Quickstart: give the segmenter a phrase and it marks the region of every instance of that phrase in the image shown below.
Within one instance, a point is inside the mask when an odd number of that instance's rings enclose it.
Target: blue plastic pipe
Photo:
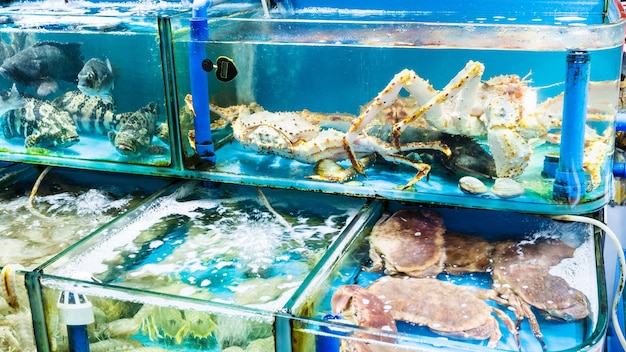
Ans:
[[[207,9],[211,6],[225,1],[195,0],[192,5],[192,17],[190,21],[190,33],[189,56],[191,92],[193,99],[193,106],[196,115],[194,121],[196,150],[201,160],[215,164],[216,158],[210,124],[209,94],[208,77],[207,73],[202,68],[202,62],[205,58],[206,53],[206,49],[205,45],[209,38],[207,14]]]
[[[615,177],[622,178],[626,178],[626,163],[623,162],[613,163],[613,174]]]
[[[88,352],[90,351],[87,327],[86,325],[67,325],[68,343],[70,352]]]
[[[553,199],[560,201],[566,201],[570,204],[576,204],[583,196],[586,191],[586,174],[583,169],[584,134],[585,130],[590,66],[589,52],[581,50],[570,50],[567,54],[567,65],[566,82],[564,97],[559,165],[555,173],[555,181],[553,187]]]
[[[328,335],[317,335],[315,341],[316,351],[335,352],[339,352],[340,348],[341,339],[335,336],[340,335],[344,334],[338,330],[325,325],[322,325],[320,328],[321,332],[329,334],[336,335],[334,336]],[[343,320],[343,317],[339,315],[328,314],[323,317],[323,320],[329,322],[334,321],[338,321]]]
[[[626,131],[626,113],[617,113],[616,122],[616,127],[615,125],[616,131],[617,132],[621,132]]]
[[[623,162],[613,163],[613,176],[622,178],[626,177],[626,164]],[[616,122],[615,126],[616,132],[622,132],[626,131],[626,113],[617,113]]]

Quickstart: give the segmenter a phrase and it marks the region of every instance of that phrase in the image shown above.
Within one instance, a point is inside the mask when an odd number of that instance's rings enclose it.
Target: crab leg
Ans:
[[[353,121],[343,140],[346,153],[351,163],[359,173],[364,174],[364,169],[358,162],[352,146],[362,131],[376,115],[396,101],[401,89],[407,90],[420,106],[418,110],[406,119],[394,125],[393,131],[393,144],[400,150],[399,136],[408,124],[424,115],[431,125],[441,131],[458,134],[460,133],[472,135],[484,134],[484,126],[477,117],[470,117],[473,106],[484,68],[482,63],[469,61],[463,70],[459,72],[441,92],[437,92],[428,82],[417,75],[414,71],[406,69],[395,75],[385,88],[381,91],[365,110]],[[456,105],[453,110],[455,115],[445,115],[442,103],[452,96],[456,96]]]
[[[377,139],[372,144],[376,149],[376,153],[386,160],[386,161],[403,164],[414,168],[419,172],[404,186],[401,188],[404,190],[411,187],[423,177],[428,177],[431,167],[427,164],[414,161],[402,155],[395,153],[395,148],[390,144]],[[449,147],[438,141],[433,142],[415,142],[403,144],[399,147],[399,151],[426,150],[437,150],[445,154],[449,158],[451,157],[452,153]],[[366,137],[369,139],[373,139],[373,137]]]
[[[442,90],[420,107],[417,111],[407,118],[395,124],[392,131],[393,143],[398,147],[400,135],[409,124],[429,111],[452,97],[456,97],[456,107],[451,109],[452,113],[445,113],[437,114],[437,117],[430,116],[428,122],[438,130],[453,134],[478,135],[484,133],[484,124],[476,117],[470,116],[482,75],[484,71],[484,65],[479,62],[469,61],[466,65]],[[411,88],[408,88],[409,92],[413,93]]]
[[[374,117],[384,109],[392,104],[396,99],[401,89],[409,84],[419,76],[412,70],[404,69],[400,73],[396,74],[388,84],[376,97],[370,104],[351,124],[350,128],[343,138],[344,149],[351,163],[357,172],[364,175],[364,167],[360,165],[352,148],[353,144],[363,130],[371,121]]]
[[[371,136],[362,136],[354,142],[359,150],[370,149],[373,153],[356,161],[363,167],[368,167],[375,159],[375,154],[379,155],[388,162],[403,164],[415,168],[417,173],[406,185],[402,187],[403,190],[411,187],[425,176],[428,176],[431,168],[428,164],[417,162],[397,153],[395,148],[390,144]],[[325,160],[321,160],[316,166],[316,171],[317,175],[307,177],[311,179],[338,182],[342,182],[355,176],[358,171],[354,166],[347,169],[343,169],[335,163]],[[438,150],[450,158],[452,153],[449,147],[438,140],[433,142],[418,142],[406,143],[400,146],[400,151],[425,150]]]
[[[528,319],[532,333],[537,339],[541,345],[543,350],[548,350],[546,345],[536,317],[527,303],[522,301],[512,290],[508,289],[505,292],[499,293],[493,290],[475,290],[478,296],[485,299],[489,299],[499,304],[507,306],[512,310],[516,318],[515,331],[519,330],[521,324],[526,317]],[[517,340],[520,337],[516,337]],[[508,325],[507,322],[503,320]]]
[[[519,350],[521,350],[521,344],[518,331],[515,324],[508,315],[498,308],[492,307],[492,310],[505,325],[510,332],[514,334],[514,337]],[[499,329],[496,329],[497,332],[499,332]],[[493,346],[494,349],[497,346]],[[490,343],[492,339],[490,339]]]

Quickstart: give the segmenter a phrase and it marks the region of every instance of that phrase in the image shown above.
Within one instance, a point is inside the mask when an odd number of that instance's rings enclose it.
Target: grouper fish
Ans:
[[[110,131],[108,135],[111,142],[119,153],[126,156],[134,157],[138,157],[144,154],[161,154],[164,152],[162,148],[152,144],[152,140],[157,130],[157,118],[158,110],[156,104],[151,103],[130,115],[122,124],[118,132],[114,131]]]
[[[17,138],[25,138],[25,148],[37,147],[42,148],[64,148],[72,146],[78,142],[79,138],[75,125],[68,113],[58,109],[48,102],[44,100],[28,96],[21,96],[14,84],[11,91],[0,96],[0,127],[6,139]]]
[[[111,91],[114,86],[114,75],[112,67],[108,58],[104,61],[97,58],[92,58],[86,62],[84,66],[78,74],[78,81],[77,88],[82,92],[90,96],[98,97],[102,98],[105,102],[109,103],[113,102]]]
[[[79,91],[69,91],[53,100],[52,104],[57,108],[68,112],[76,125],[79,134],[88,135],[107,136],[110,131],[115,131],[119,130],[121,126],[132,114],[132,112],[119,113],[115,113],[115,107],[114,103],[106,101],[100,97],[96,96],[90,96]]]
[[[83,56],[81,52],[80,43],[61,43],[49,41],[43,41],[23,49],[12,56],[6,59],[0,67],[0,74],[21,85],[37,87],[37,94],[40,96],[45,96],[55,92],[58,88],[58,84],[56,80],[63,80],[69,82],[75,82],[78,74],[83,66]]]

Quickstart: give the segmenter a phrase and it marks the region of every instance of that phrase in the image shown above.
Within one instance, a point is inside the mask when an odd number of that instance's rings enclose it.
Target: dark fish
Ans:
[[[19,84],[37,87],[37,95],[44,96],[53,93],[59,88],[56,80],[60,79],[68,82],[74,82],[83,65],[80,43],[60,43],[47,41],[37,43],[18,52],[14,55],[6,59],[0,68],[0,74],[10,79]]]
[[[21,50],[28,46],[32,45],[35,42],[34,35],[35,34],[23,32],[11,32],[7,34],[7,38],[0,41],[0,62],[2,62],[6,59],[14,55]]]
[[[114,113],[115,107],[113,103],[105,102],[102,98],[94,96],[94,97],[89,96],[79,91],[70,91],[54,99],[52,103],[58,109],[63,110],[69,113],[76,126],[79,133],[87,135],[107,135],[109,131],[115,131],[119,129],[126,119],[132,114],[131,112],[121,113]]]
[[[120,127],[119,132],[111,131],[108,134],[110,140],[120,154],[127,156],[136,157],[143,155],[145,153],[150,153],[153,151],[151,147],[153,137],[157,129],[156,123],[157,115],[157,107],[155,103],[151,103],[146,106],[131,114]]]
[[[108,58],[104,61],[96,58],[92,58],[86,62],[82,69],[78,74],[78,89],[85,94],[102,98],[105,102],[110,103],[114,102],[110,91],[114,88],[114,75]]]
[[[67,112],[58,109],[48,102],[43,100],[32,97],[20,97],[14,84],[12,91],[8,95],[1,98],[0,105],[0,111],[2,114],[0,117],[0,126],[6,139],[17,138],[25,138],[25,148],[37,147],[44,148],[65,148],[75,144],[79,141],[79,136],[72,120]]]

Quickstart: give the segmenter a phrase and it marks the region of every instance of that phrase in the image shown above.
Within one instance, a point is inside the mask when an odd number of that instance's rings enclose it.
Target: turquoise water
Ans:
[[[404,24],[309,21],[265,21],[254,19],[247,21],[211,19],[210,38],[206,45],[206,57],[214,62],[220,56],[227,56],[235,62],[239,74],[233,81],[223,82],[216,79],[213,72],[209,73],[210,101],[221,106],[255,102],[270,111],[299,111],[305,109],[315,112],[358,114],[389,82],[395,74],[408,67],[430,82],[435,89],[442,89],[470,59],[485,64],[484,80],[500,75],[514,74],[527,79],[530,86],[537,89],[539,103],[562,92],[564,88],[566,47],[579,44],[591,48],[591,80],[595,82],[616,81],[619,77],[621,45],[605,47],[590,37],[585,41],[574,35],[566,34],[561,44],[552,27],[516,27],[511,36],[506,26],[472,26],[463,31],[457,27]],[[157,123],[162,127],[176,119],[173,103],[182,109],[184,96],[191,92],[190,76],[207,74],[198,67],[191,72],[189,65],[188,13],[173,17],[173,73],[161,61],[167,44],[158,35],[157,10],[145,12],[120,4],[99,12],[88,6],[66,16],[60,9],[53,25],[48,15],[19,20],[12,9],[7,11],[10,21],[30,36],[31,41],[80,42],[84,59],[97,58],[111,60],[117,78],[112,92],[116,102],[115,112],[132,112],[153,102],[159,107]],[[184,159],[191,150],[186,146],[188,126],[183,126],[181,135],[166,134],[164,140],[152,138],[152,147],[140,156],[126,156],[115,149],[107,137],[82,135],[79,144],[58,150],[26,150],[21,139],[0,140],[4,159],[34,162],[53,163],[109,170],[113,169],[142,173],[208,178],[212,180],[319,190],[334,193],[339,185],[317,182],[313,188],[299,181],[311,174],[307,165],[294,166],[288,177],[263,178],[281,171],[267,160],[245,172],[233,171],[233,163],[258,163],[254,155],[244,160],[237,151],[241,149],[233,142],[234,150],[223,148],[218,151],[218,164],[210,168],[196,169],[197,158]],[[546,151],[554,151],[555,146],[551,145],[535,152],[522,181],[545,185],[540,168]],[[374,195],[414,201],[433,201],[412,191],[399,192],[396,183],[388,182]],[[459,177],[444,175],[445,183],[418,187],[456,197]],[[582,202],[598,202],[584,212],[605,205],[608,188],[603,182],[583,198]],[[374,167],[370,173],[371,178],[389,179],[384,172],[403,174],[401,179],[406,180],[410,173],[392,166],[386,169]],[[42,99],[49,100],[65,92],[76,90],[76,82],[60,82],[60,90]],[[372,188],[350,185],[347,194],[372,196]],[[537,191],[535,186],[531,191],[539,194],[540,202],[552,203],[548,188]],[[609,111],[598,126],[610,129],[614,118]],[[602,174],[607,175],[611,152],[606,152],[602,162]],[[12,81],[1,79],[0,90],[10,89]],[[33,94],[36,88],[17,86],[21,93]],[[175,13],[180,7],[162,9],[164,15]],[[2,33],[4,41],[10,40],[13,28]],[[177,95],[177,101],[169,100],[170,87]],[[85,23],[85,13],[93,16],[93,23]],[[175,81],[171,87],[166,73],[172,73]],[[182,139],[182,146],[167,145]],[[527,206],[513,205],[516,211]],[[478,142],[483,143],[485,138],[481,135]],[[589,33],[597,35],[595,27]],[[479,207],[494,207],[480,203]]]
[[[533,309],[549,351],[576,350],[593,346],[602,334],[607,319],[602,308],[605,303],[603,280],[596,276],[599,263],[594,257],[594,240],[589,226],[581,223],[560,223],[546,219],[515,213],[443,208],[430,208],[441,215],[448,230],[480,237],[490,241],[512,240],[527,244],[539,238],[557,238],[576,248],[574,258],[564,260],[549,272],[565,278],[570,286],[582,290],[589,300],[590,314],[588,318],[579,321],[567,322],[545,319],[538,310]],[[362,287],[367,287],[377,279],[386,275],[381,272],[370,272],[366,270],[371,266],[369,238],[369,226],[362,231],[333,267],[327,277],[308,288],[307,302],[301,307],[302,311],[296,310],[296,315],[320,319],[331,312],[331,297],[341,285],[356,284]],[[482,351],[487,342],[460,338],[446,337],[435,334],[427,328],[413,323],[398,322],[397,343],[417,349],[438,346],[455,350]],[[459,275],[451,275],[444,272],[438,275],[436,279],[464,286],[490,289],[493,283],[489,272],[472,272]],[[541,346],[530,330],[529,322],[525,320],[520,327],[521,350],[540,350]],[[500,321],[499,327],[503,335],[497,347],[497,351],[515,351],[517,347],[514,337]],[[398,209],[398,204],[389,203],[387,211],[391,214]],[[505,307],[487,300],[488,304],[507,311]],[[349,336],[357,333],[346,329],[344,333]],[[296,351],[308,351],[306,347],[301,346]],[[298,336],[297,341],[304,340]]]
[[[527,24],[572,22],[576,23],[595,24],[602,23],[605,19],[605,10],[602,2],[581,2],[575,4],[560,3],[557,8],[552,1],[519,1],[514,6],[498,1],[477,1],[470,4],[462,0],[431,3],[427,3],[408,1],[396,1],[392,3],[384,3],[376,1],[343,1],[339,3],[327,0],[292,0],[283,2],[287,8],[293,8],[293,16],[297,18],[320,18],[345,19],[366,18],[371,15],[386,20],[397,21],[408,20],[438,22],[464,22],[495,23],[523,23]]]
[[[165,197],[157,202],[141,218],[141,231],[120,229],[120,233],[127,237],[132,232],[134,237],[133,244],[116,248],[115,253],[124,259],[97,275],[102,281],[127,287],[143,288],[146,284],[153,288],[155,282],[179,281],[183,286],[188,285],[193,296],[241,305],[263,306],[279,304],[289,290],[296,287],[355,214],[363,200],[331,197],[315,200],[306,194],[288,193],[265,190],[272,209],[266,208],[259,200],[257,191],[250,187],[236,188],[224,185],[213,190],[198,188],[191,189],[188,184],[178,192],[189,192],[190,197],[175,198]],[[247,292],[263,282],[273,282],[282,288],[264,298]],[[241,285],[247,289],[236,289]],[[168,290],[167,286],[160,289]]]
[[[216,25],[213,32],[216,40],[208,42],[206,56],[212,59],[225,55],[234,61],[239,73],[233,81],[221,82],[210,72],[208,76],[211,102],[223,107],[254,102],[271,112],[308,110],[312,112],[358,114],[390,81],[395,74],[406,68],[413,70],[439,91],[471,60],[482,62],[485,68],[482,81],[501,75],[515,75],[525,79],[531,90],[536,91],[536,105],[564,93],[567,51],[561,50],[527,50],[512,48],[451,47],[428,45],[421,47],[403,43],[375,42],[387,32],[376,33],[372,28],[372,41],[352,34],[349,29],[327,33],[307,30],[301,23],[269,24],[266,33],[262,25],[241,28],[255,31],[237,36],[237,22],[224,22],[224,29]],[[463,173],[451,174],[434,170],[430,179],[418,182],[412,190],[402,191],[398,188],[414,175],[412,168],[379,161],[366,172],[367,177],[356,176],[353,183],[336,184],[310,181],[304,178],[313,174],[313,166],[274,156],[260,156],[245,150],[236,141],[225,145],[217,151],[217,164],[213,170],[228,183],[231,178],[251,184],[270,184],[279,187],[298,187],[302,189],[326,191],[413,201],[437,202],[471,207],[494,208],[547,213],[573,212],[568,204],[558,209],[559,202],[552,199],[552,179],[542,175],[544,158],[549,153],[559,153],[559,144],[528,137],[527,142],[535,148],[525,173],[518,179],[527,190],[520,198],[502,199],[488,193],[477,196],[468,195],[458,190],[458,181]],[[620,73],[621,46],[590,50],[590,81],[594,82],[594,93],[599,81],[609,87],[605,93],[590,94],[590,104],[600,97],[599,105],[608,110],[588,123],[599,135],[613,128],[618,78]],[[579,203],[589,203],[589,210],[597,209],[599,204],[606,204],[609,188],[606,183],[612,152],[609,136],[606,151],[600,153],[600,184],[585,195]],[[184,59],[188,49],[186,40],[175,39],[174,45],[179,101],[192,90],[186,78],[190,70]],[[487,149],[486,136],[476,136],[475,140]],[[287,32],[272,32],[271,24]],[[228,34],[235,35],[233,41],[228,41]],[[492,180],[483,180],[490,188]],[[560,133],[558,126],[550,131]],[[436,36],[436,31],[425,35]],[[260,37],[268,41],[261,44]]]
[[[372,100],[387,84],[395,74],[406,68],[413,70],[420,76],[430,82],[434,88],[440,90],[471,60],[481,62],[485,65],[484,80],[500,75],[515,74],[530,80],[530,86],[540,88],[538,103],[563,91],[566,71],[566,51],[535,51],[492,49],[477,50],[464,48],[368,47],[352,43],[342,43],[339,37],[337,45],[332,44],[333,38],[320,36],[319,40],[325,40],[329,43],[295,44],[215,44],[210,46],[209,56],[226,55],[234,59],[240,74],[233,83],[210,82],[214,91],[227,90],[233,86],[250,84],[251,93],[237,91],[237,95],[252,95],[261,106],[271,111],[295,111],[306,109],[317,112],[340,112],[358,114],[360,107]],[[621,46],[602,50],[590,51],[591,68],[590,75],[591,82],[619,79]]]
[[[81,50],[85,62],[92,58],[109,59],[115,74],[115,81],[112,93],[118,112],[134,111],[151,102],[164,106],[164,86],[160,53],[159,41],[156,33],[126,32],[118,33],[96,32],[48,31],[27,30],[30,43],[46,41],[53,41],[63,43],[81,43]],[[57,92],[42,98],[52,100],[56,97],[68,91],[77,90],[76,82],[59,81],[60,86]],[[9,79],[3,78],[0,82],[0,89],[9,91],[12,83]],[[32,87],[18,86],[20,93],[35,94],[36,90]],[[165,121],[165,115],[163,111],[161,120]],[[5,40],[9,39],[8,34],[4,33]]]
[[[179,351],[220,350],[232,345],[245,346],[253,340],[275,335],[272,312],[280,311],[348,224],[352,222],[364,201],[356,198],[317,195],[306,193],[263,189],[268,205],[264,205],[256,188],[224,185],[205,188],[198,183],[190,182],[175,187],[175,192],[156,199],[139,211],[103,230],[109,235],[92,237],[73,252],[68,252],[63,259],[64,265],[55,271],[56,275],[72,278],[76,269],[89,267],[93,275],[105,285],[89,294],[94,304],[103,309],[113,306],[129,306],[127,300],[140,301],[158,307],[147,315],[154,323],[159,334],[146,334],[151,325],[143,320],[134,330],[132,323],[124,334],[148,345]],[[181,330],[181,340],[177,341],[169,331],[181,329],[186,323],[193,321],[188,311],[198,311],[216,324],[214,332],[202,337],[193,331]],[[107,319],[113,321],[135,315],[137,311],[126,308],[110,314]],[[167,310],[167,318],[159,314],[159,310]],[[132,298],[126,295],[128,289],[133,290]]]
[[[154,32],[117,32],[73,31],[69,30],[59,31],[46,31],[32,29],[21,32],[26,36],[26,47],[34,43],[48,41],[63,43],[81,43],[81,53],[85,62],[92,58],[107,60],[111,63],[115,79],[112,91],[111,91],[115,105],[111,111],[115,113],[132,113],[151,103],[157,106],[156,126],[163,124],[167,121],[167,107],[165,99],[165,86],[158,35]],[[146,151],[136,156],[123,155],[117,151],[107,135],[96,135],[88,131],[79,131],[80,141],[70,147],[33,151],[26,151],[23,138],[0,138],[0,148],[12,155],[6,155],[5,158],[20,160],[19,154],[51,155],[59,158],[60,163],[64,159],[119,161],[123,163],[171,165],[171,157],[169,135],[164,142],[156,137],[152,137],[152,143],[160,148],[158,152]],[[55,92],[45,96],[36,96],[37,87],[17,84],[17,88],[20,94],[35,96],[42,101],[50,102],[67,92],[77,91],[77,81],[56,80],[59,88]],[[13,83],[10,79],[2,77],[0,81],[0,91],[9,91]],[[14,34],[2,33],[3,44],[11,43]]]
[[[9,249],[0,254],[0,266],[19,264],[26,268],[33,269],[61,251],[77,242],[107,222],[135,207],[150,194],[167,185],[169,180],[140,177],[113,177],[96,172],[85,171],[77,172],[54,167],[43,178],[31,201],[28,197],[34,187],[35,182],[43,170],[32,166],[15,166],[4,172],[0,186],[0,213],[1,225],[0,245]]]

